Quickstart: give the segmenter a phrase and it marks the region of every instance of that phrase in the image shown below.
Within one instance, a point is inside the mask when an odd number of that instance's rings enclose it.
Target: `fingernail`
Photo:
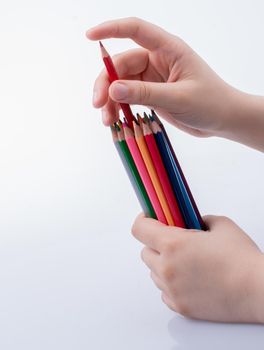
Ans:
[[[113,85],[113,91],[112,89],[113,98],[116,100],[123,100],[127,98],[129,93],[128,88],[125,84],[119,83],[117,83]]]

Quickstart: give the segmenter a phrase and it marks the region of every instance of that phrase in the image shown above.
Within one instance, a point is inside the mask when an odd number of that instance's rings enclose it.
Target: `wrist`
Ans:
[[[264,152],[264,97],[248,94],[231,87],[229,87],[226,100],[227,112],[224,121],[222,130],[220,132],[219,136],[230,139],[234,141],[239,142]]]

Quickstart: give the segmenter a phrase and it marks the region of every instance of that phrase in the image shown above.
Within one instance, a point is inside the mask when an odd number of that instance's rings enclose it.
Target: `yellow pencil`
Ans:
[[[135,138],[137,143],[143,159],[147,168],[149,174],[157,195],[165,215],[167,221],[169,226],[174,226],[174,221],[170,211],[169,206],[162,188],[159,178],[157,174],[153,163],[147,146],[145,140],[141,127],[138,125],[133,121],[134,130],[135,134]]]

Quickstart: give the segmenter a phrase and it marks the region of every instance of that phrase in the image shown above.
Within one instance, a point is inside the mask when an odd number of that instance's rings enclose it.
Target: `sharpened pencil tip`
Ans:
[[[114,123],[115,130],[118,131],[120,130],[120,128],[118,124],[116,123]]]
[[[148,116],[146,112],[144,112],[144,122],[147,123],[149,122],[149,120]]]
[[[101,53],[103,57],[108,57],[109,55],[101,41],[99,41],[100,49],[101,49]]]

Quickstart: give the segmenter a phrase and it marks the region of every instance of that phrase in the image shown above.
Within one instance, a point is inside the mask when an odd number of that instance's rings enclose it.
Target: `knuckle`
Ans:
[[[166,255],[170,255],[172,253],[174,246],[173,248],[172,242],[164,241],[162,244],[161,249],[163,254]]]
[[[113,32],[113,36],[118,36],[120,32],[120,26],[118,22],[116,22],[114,28]]]
[[[145,83],[143,82],[141,82],[139,92],[139,102],[143,104],[143,103],[147,103],[150,99],[150,92]]]
[[[138,28],[142,20],[139,17],[135,16],[131,16],[127,18],[127,20],[130,24],[130,25],[134,26],[135,30],[138,30]]]
[[[170,237],[170,239],[164,240],[161,245],[161,249],[164,256],[169,255],[175,254],[175,251],[181,248],[183,244],[183,241],[176,239],[172,237]]]
[[[183,106],[191,106],[191,94],[189,90],[187,89],[177,89],[177,99],[179,104]]]
[[[128,20],[132,22],[132,23],[136,23],[140,21],[140,18],[136,16],[131,16],[127,18],[129,19]]]
[[[174,269],[169,263],[165,262],[164,261],[161,265],[160,270],[160,275],[163,280],[168,283],[169,282],[171,281],[174,276]]]
[[[128,20],[129,24],[130,24],[132,29],[131,33],[131,37],[132,39],[136,37],[140,28],[140,24],[141,20],[137,17],[129,17]]]

